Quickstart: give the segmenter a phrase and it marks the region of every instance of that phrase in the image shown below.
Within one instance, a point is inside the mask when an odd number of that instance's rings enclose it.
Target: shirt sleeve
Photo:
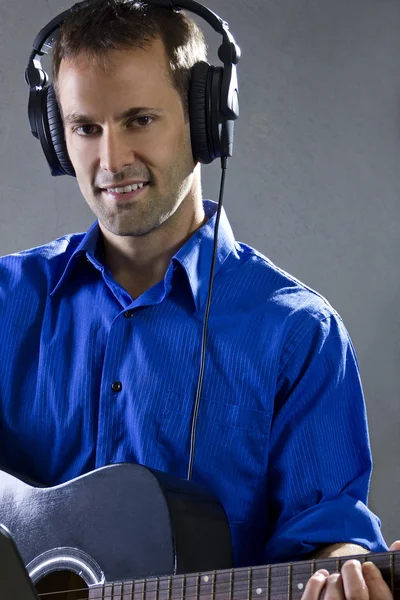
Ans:
[[[332,313],[329,317],[319,318],[309,314],[306,325],[302,325],[300,338],[292,345],[293,351],[283,356],[279,379],[271,437],[268,481],[271,530],[265,549],[264,557],[265,563],[282,562],[298,559],[325,546],[336,543],[355,543],[373,552],[386,551],[387,547],[380,530],[380,520],[367,508],[367,502],[372,465],[365,406],[356,356],[351,340],[339,316]]]

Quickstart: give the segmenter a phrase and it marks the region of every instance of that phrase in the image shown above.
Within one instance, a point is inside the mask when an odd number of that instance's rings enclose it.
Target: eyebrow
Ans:
[[[140,114],[156,113],[160,114],[164,114],[166,112],[163,110],[158,108],[144,107],[133,107],[116,116],[115,120],[119,121],[124,120],[138,116]],[[84,114],[80,114],[75,112],[71,112],[63,118],[63,123],[67,125],[80,123],[89,124],[96,122],[96,119]]]

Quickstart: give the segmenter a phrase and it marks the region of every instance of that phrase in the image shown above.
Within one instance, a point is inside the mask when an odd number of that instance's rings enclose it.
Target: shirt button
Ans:
[[[119,381],[114,381],[111,386],[112,391],[115,392],[120,392],[122,389],[122,383]]]
[[[133,310],[129,310],[125,312],[124,313],[124,317],[128,319],[133,317],[134,313],[134,311]]]

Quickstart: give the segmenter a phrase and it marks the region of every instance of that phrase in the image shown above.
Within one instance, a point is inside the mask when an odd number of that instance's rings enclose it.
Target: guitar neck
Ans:
[[[109,583],[102,586],[95,586],[89,589],[89,600],[104,598],[116,600],[300,600],[308,580],[313,573],[322,568],[332,572],[338,572],[345,561],[354,558],[362,562],[371,561],[378,567],[392,592],[394,600],[400,600],[400,552],[385,552],[385,553],[351,556],[340,558],[317,559],[290,563],[248,568],[242,568],[185,575],[178,575],[152,578],[120,583]]]

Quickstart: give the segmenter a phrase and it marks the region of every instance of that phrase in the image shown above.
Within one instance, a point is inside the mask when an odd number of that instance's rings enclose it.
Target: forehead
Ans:
[[[154,100],[167,101],[168,97],[177,93],[173,86],[168,63],[163,44],[160,40],[154,40],[150,46],[143,49],[113,50],[103,56],[95,57],[83,53],[75,57],[62,59],[58,77],[58,86],[62,112],[75,109],[79,106],[88,104],[88,108],[101,105],[105,107],[111,103],[115,109],[116,104],[122,106],[129,100],[129,104],[145,105],[143,102],[153,100],[148,106],[154,106]]]

